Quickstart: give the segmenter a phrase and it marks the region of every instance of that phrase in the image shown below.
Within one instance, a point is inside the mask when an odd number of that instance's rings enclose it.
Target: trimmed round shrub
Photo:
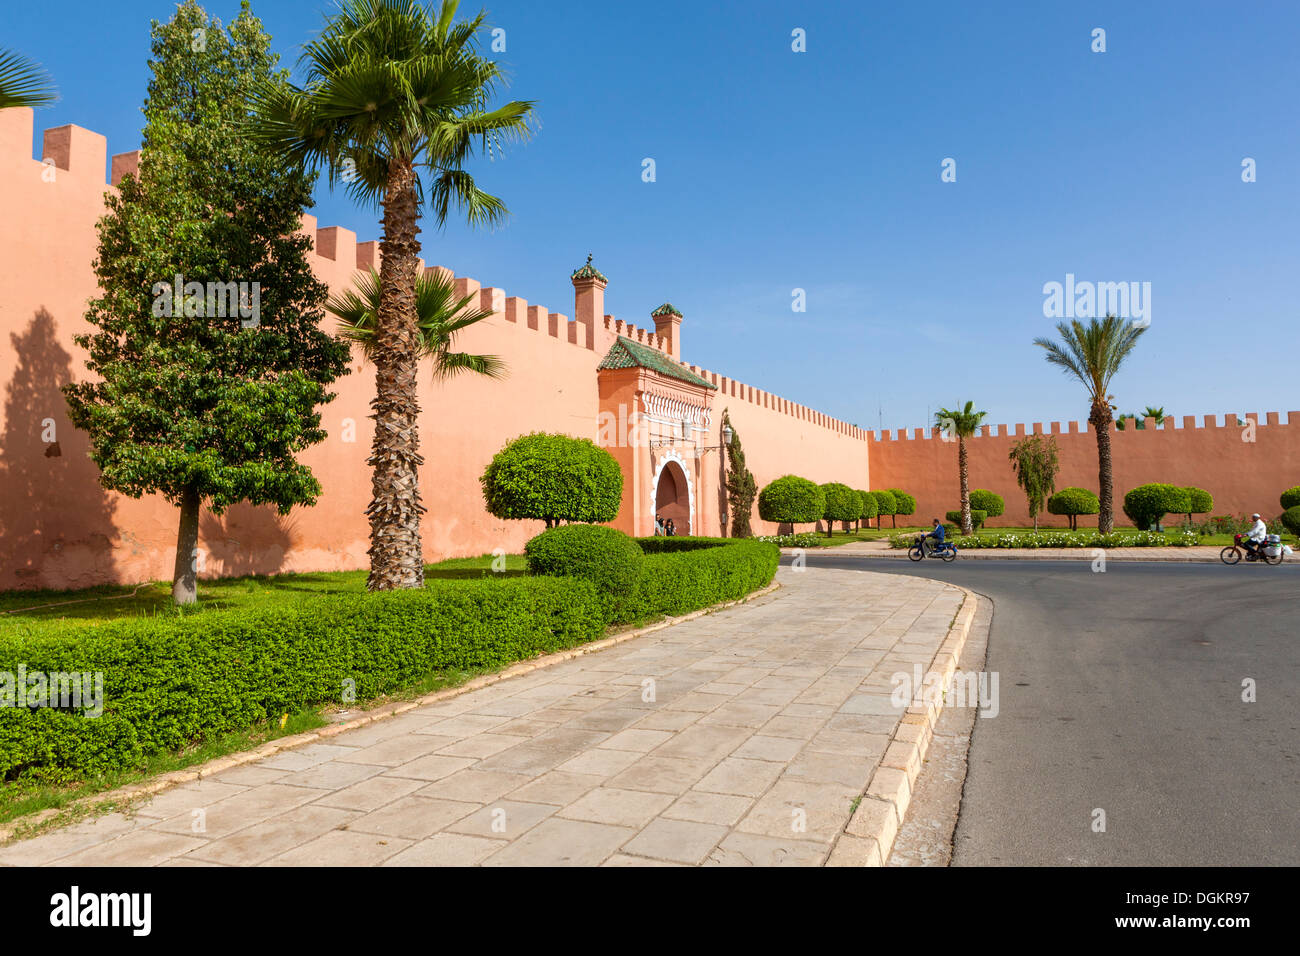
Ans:
[[[613,455],[588,440],[559,434],[532,433],[513,440],[494,456],[480,480],[488,512],[502,519],[542,519],[551,528],[561,520],[586,523],[612,521],[617,516],[622,499],[623,475]]]
[[[1050,514],[1068,516],[1071,530],[1077,530],[1077,516],[1082,515],[1091,515],[1098,514],[1100,508],[1098,496],[1087,489],[1072,486],[1062,489],[1049,497],[1047,501],[1047,510]]]
[[[831,482],[820,485],[824,498],[824,509],[822,517],[826,520],[828,533],[833,533],[834,522],[844,522],[857,520],[862,514],[862,502],[860,493],[841,483]]]
[[[1281,514],[1280,519],[1284,527],[1293,534],[1300,537],[1300,503],[1287,509]]]
[[[1213,510],[1213,496],[1206,490],[1193,486],[1187,486],[1182,489],[1187,499],[1187,510],[1183,512],[1188,515],[1189,521],[1192,514],[1206,514]]]
[[[799,524],[814,523],[823,519],[825,511],[825,494],[815,482],[793,475],[786,475],[774,480],[764,487],[758,497],[759,517],[768,522]]]
[[[1005,502],[1003,497],[991,491],[984,489],[974,489],[969,494],[971,508],[984,511],[988,517],[997,517],[1003,515],[1005,508]]]
[[[1155,528],[1167,513],[1187,513],[1190,500],[1184,488],[1166,483],[1149,483],[1138,486],[1127,493],[1124,498],[1123,508],[1124,512],[1139,530],[1149,530]]]
[[[882,522],[884,516],[894,516],[897,512],[897,501],[893,493],[888,490],[881,490],[873,492],[877,505],[878,527]]]
[[[1285,491],[1281,494],[1280,501],[1282,508],[1288,510],[1300,505],[1300,484]]]
[[[915,514],[917,505],[915,497],[900,489],[889,489],[895,500],[895,509],[894,516],[898,515],[909,516]],[[894,527],[897,522],[896,517],[894,519]]]
[[[859,490],[863,505],[861,519],[868,521],[878,515],[878,507],[877,500],[873,492],[867,491]]]
[[[629,593],[636,583],[644,558],[643,550],[633,538],[618,530],[594,524],[573,524],[550,529],[530,540],[524,550],[529,572],[538,575],[567,576],[588,580],[604,593],[620,597]]]
[[[985,510],[972,508],[970,513],[971,515],[972,531],[978,530],[981,527],[988,516]],[[957,530],[961,528],[961,510],[949,511],[945,513],[946,520],[956,526]]]

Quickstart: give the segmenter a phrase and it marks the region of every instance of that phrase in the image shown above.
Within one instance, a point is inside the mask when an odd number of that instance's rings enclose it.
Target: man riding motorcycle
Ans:
[[[935,547],[940,548],[943,546],[945,539],[945,531],[943,526],[937,517],[931,519],[935,527],[922,540],[921,544],[923,556],[928,553],[927,544],[933,539]]]
[[[1254,560],[1262,555],[1262,550],[1268,536],[1268,530],[1259,513],[1253,513],[1252,518],[1254,523],[1247,533],[1245,543],[1248,560]]]

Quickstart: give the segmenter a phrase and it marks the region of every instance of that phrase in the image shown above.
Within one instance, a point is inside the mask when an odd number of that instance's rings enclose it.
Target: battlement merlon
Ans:
[[[1181,421],[1173,415],[1166,415],[1161,426],[1152,418],[1145,418],[1139,426],[1130,419],[1121,430],[1115,421],[1109,426],[1112,434],[1142,436],[1154,439],[1172,432],[1205,431],[1232,429],[1300,426],[1300,409],[1285,412],[1287,422],[1282,422],[1282,412],[1230,412],[1220,415],[1182,416]],[[1024,437],[1029,434],[1071,435],[1089,433],[1090,427],[1088,422],[1068,421],[1063,426],[1061,422],[1002,424],[981,426],[973,438],[1007,438]],[[936,425],[921,429],[915,429],[911,438],[907,429],[866,430],[869,439],[876,442],[930,440],[940,436],[940,430]]]

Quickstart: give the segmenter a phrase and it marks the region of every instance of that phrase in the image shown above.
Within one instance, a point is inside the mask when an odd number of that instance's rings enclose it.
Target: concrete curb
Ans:
[[[929,704],[908,706],[849,822],[832,847],[825,866],[885,866],[896,836],[905,818],[915,784],[944,706],[941,700]],[[967,589],[949,585],[963,592],[965,597],[946,638],[931,662],[927,672],[939,674],[945,687],[955,673],[978,606],[978,595]]]
[[[744,604],[774,592],[782,586],[774,580],[770,585],[736,600],[718,604],[575,647],[514,664],[500,671],[475,678],[461,685],[432,693],[416,699],[383,705],[349,720],[311,731],[276,739],[254,749],[218,757],[192,768],[160,775],[143,782],[81,798],[59,808],[53,808],[19,818],[0,827],[0,845],[10,842],[18,828],[41,823],[72,809],[152,796],[175,787],[213,776],[224,771],[312,743],[325,741],[346,731],[358,728],[510,679],[618,645],[624,642],[722,610]]]

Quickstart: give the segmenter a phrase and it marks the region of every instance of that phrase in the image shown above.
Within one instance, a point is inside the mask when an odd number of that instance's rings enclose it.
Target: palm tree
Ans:
[[[935,414],[936,429],[946,437],[956,435],[958,443],[960,486],[961,529],[963,535],[971,535],[973,531],[970,504],[968,462],[968,454],[965,442],[966,438],[973,437],[987,413],[983,411],[974,411],[973,402],[969,401],[955,410],[940,408]]]
[[[1116,426],[1120,431],[1125,430],[1126,421],[1132,419],[1136,430],[1145,430],[1145,420],[1152,419],[1157,427],[1164,424],[1165,418],[1163,407],[1157,408],[1148,405],[1143,413],[1123,414],[1116,419]]]
[[[0,49],[0,109],[15,107],[37,107],[53,103],[57,98],[57,93],[51,80],[42,67],[16,52]]]
[[[356,200],[382,208],[380,291],[371,355],[376,368],[375,429],[372,450],[372,500],[367,510],[371,531],[369,590],[420,587],[424,581],[420,530],[419,455],[417,376],[422,340],[416,312],[416,270],[420,252],[418,215],[426,202],[438,227],[444,226],[453,203],[472,225],[499,223],[508,214],[503,201],[480,190],[464,167],[479,148],[494,156],[504,140],[526,137],[533,104],[519,101],[488,109],[502,76],[496,63],[478,56],[477,39],[484,15],[454,24],[457,0],[427,7],[418,0],[340,0],[339,8],[301,57],[308,69],[305,85],[268,83],[251,92],[249,135],[285,162],[313,171],[327,169],[331,186],[341,181]]]
[[[432,272],[417,277],[415,284],[417,323],[420,335],[420,356],[432,358],[435,379],[443,379],[465,370],[491,378],[502,378],[507,366],[499,357],[451,351],[454,338],[459,331],[492,316],[492,311],[474,307],[475,295],[456,298],[451,279],[442,273]],[[368,360],[375,363],[378,350],[376,335],[376,322],[382,297],[381,275],[372,269],[358,280],[356,288],[331,298],[325,308],[340,320],[340,333],[342,337],[358,344]]]
[[[1106,534],[1113,530],[1113,501],[1111,435],[1113,405],[1108,386],[1124,360],[1132,351],[1145,328],[1108,314],[1103,320],[1092,318],[1086,326],[1076,319],[1069,323],[1058,323],[1057,330],[1063,342],[1059,344],[1045,338],[1035,338],[1034,344],[1045,349],[1047,361],[1079,380],[1087,389],[1091,405],[1088,421],[1096,434],[1099,462],[1099,533]]]

